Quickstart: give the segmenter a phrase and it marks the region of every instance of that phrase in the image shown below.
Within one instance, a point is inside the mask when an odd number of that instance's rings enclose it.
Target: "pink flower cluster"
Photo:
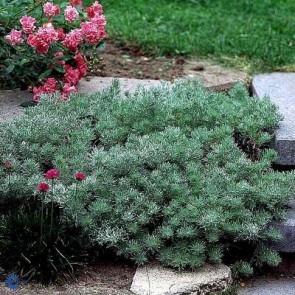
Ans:
[[[43,7],[43,11],[47,17],[52,17],[57,15],[60,14],[60,10],[59,6],[52,3],[52,2],[49,2],[45,3]]]
[[[51,169],[46,172],[45,177],[48,180],[52,180],[56,179],[60,176],[60,172],[58,170],[54,169]],[[40,192],[47,192],[50,188],[49,184],[48,184],[44,182],[40,182],[37,187],[37,190]],[[86,179],[86,175],[82,172],[76,172],[75,175],[75,179],[80,182]]]
[[[72,29],[66,31],[62,28],[54,28],[60,24],[60,20],[57,22],[54,17],[62,14],[61,8],[52,2],[48,2],[43,5],[43,11],[48,20],[36,30],[36,26],[37,20],[30,16],[23,16],[20,20],[22,30],[13,29],[5,38],[12,46],[25,43],[35,50],[37,54],[44,54],[44,59],[48,58],[48,67],[54,76],[46,78],[41,86],[32,88],[34,93],[34,101],[38,102],[41,94],[51,94],[58,91],[63,99],[67,99],[68,95],[73,92],[77,92],[77,85],[80,79],[87,74],[87,61],[86,57],[82,52],[84,47],[84,43],[89,46],[96,45],[107,35],[105,30],[106,22],[102,6],[96,1],[89,7],[85,10],[83,6],[82,0],[69,0],[69,3],[64,10],[63,14],[65,21],[71,23]],[[60,51],[63,45],[67,50]],[[54,69],[59,69],[54,75]],[[68,55],[72,56],[72,60],[68,58]],[[82,9],[81,16],[78,12]],[[80,5],[79,9],[75,8]]]
[[[59,35],[58,31],[54,29],[53,24],[49,23],[44,26],[38,29],[38,31],[36,35],[32,34],[29,35],[27,39],[27,43],[34,48],[35,48],[38,53],[43,54],[47,53],[51,44],[57,42],[59,39]]]

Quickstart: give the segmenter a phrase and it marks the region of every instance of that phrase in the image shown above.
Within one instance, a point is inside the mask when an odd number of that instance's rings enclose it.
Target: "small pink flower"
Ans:
[[[101,5],[96,1],[95,1],[92,6],[87,8],[87,14],[89,18],[90,19],[94,17],[103,13],[103,9]]]
[[[104,29],[106,25],[106,20],[104,15],[97,15],[91,19],[91,22],[96,24],[97,25],[99,29]]]
[[[81,172],[77,172],[75,175],[76,180],[78,181],[82,181],[86,179],[86,175],[85,174]]]
[[[51,169],[47,171],[45,175],[45,178],[48,179],[55,179],[59,177],[60,176],[60,172],[58,170],[54,169]]]
[[[49,184],[42,182],[38,184],[37,189],[39,192],[47,192],[50,188]]]
[[[81,30],[77,29],[73,29],[67,34],[66,35],[64,41],[61,43],[65,46],[70,50],[72,51],[76,51],[78,50],[78,46],[82,44],[83,43],[83,39],[82,35]]]
[[[88,67],[87,64],[87,57],[80,52],[74,56],[79,73],[79,79],[80,79],[85,76],[86,76]]]
[[[65,38],[65,34],[63,28],[59,28],[61,29],[57,29],[56,31],[58,34],[58,38],[59,40],[63,40]]]
[[[36,35],[30,34],[27,39],[28,44],[34,48],[35,48],[38,53],[43,54],[47,53],[49,49],[50,44],[58,41],[59,39],[58,35],[58,31],[54,29],[53,25],[50,23],[46,24],[48,25],[39,28],[37,33]]]
[[[80,75],[79,70],[74,68],[69,65],[65,65],[65,68],[66,72],[64,76],[64,79],[65,83],[68,83],[72,85],[77,85],[79,81],[79,77]]]
[[[51,94],[57,91],[57,80],[54,78],[47,78],[47,79],[44,84],[39,87],[34,87],[33,89],[34,97],[33,95],[33,100],[34,102],[38,102],[40,98],[40,94]]]
[[[42,88],[43,92],[43,93],[50,94],[55,92],[56,90],[57,92],[57,80],[54,78],[47,78],[47,79]]]
[[[10,34],[6,36],[5,35],[5,39],[9,41],[11,45],[15,45],[18,44],[23,43],[22,32],[14,29],[12,29]]]
[[[4,164],[5,167],[9,169],[13,167],[12,163],[10,161],[6,161]]]
[[[73,6],[77,6],[78,5],[82,7],[83,9],[83,5],[82,0],[70,0],[70,5]]]
[[[67,100],[68,97],[70,93],[77,93],[77,88],[74,86],[68,83],[65,83],[63,87],[62,98],[63,100]]]
[[[32,17],[28,16],[23,16],[20,20],[20,22],[22,26],[23,32],[27,34],[32,34],[35,29],[36,28],[34,24],[36,23],[36,19]]]
[[[85,22],[80,24],[82,33],[85,37],[87,42],[88,42],[91,44],[97,44],[100,40],[100,33],[98,27],[95,23],[91,22]]]
[[[78,11],[76,10],[77,9],[71,6],[67,6],[65,10],[64,16],[65,14],[65,19],[69,22],[74,22],[77,18],[79,15]]]
[[[52,2],[48,2],[44,4],[43,9],[44,12],[47,17],[51,17],[59,14],[60,13],[60,9],[58,5],[52,3]]]

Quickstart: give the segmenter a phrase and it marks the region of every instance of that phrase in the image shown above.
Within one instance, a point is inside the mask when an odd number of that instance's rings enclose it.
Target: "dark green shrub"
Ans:
[[[3,165],[1,171],[0,201],[6,204],[2,214],[0,229],[0,264],[9,257],[9,250],[14,246],[13,233],[5,230],[11,223],[11,211],[16,219],[27,210],[24,204],[41,198],[36,194],[36,186],[44,179],[43,175],[49,169],[54,167],[62,173],[56,181],[53,198],[54,204],[59,210],[57,235],[68,241],[68,250],[75,244],[75,249],[92,248],[109,249],[140,264],[155,257],[164,264],[177,268],[195,268],[207,261],[217,263],[230,255],[238,261],[235,270],[251,274],[251,265],[276,264],[279,260],[278,255],[263,244],[265,240],[279,238],[279,233],[268,226],[272,220],[284,217],[286,203],[294,194],[294,173],[280,173],[272,170],[271,165],[276,156],[275,152],[267,147],[273,130],[281,118],[276,109],[268,99],[260,100],[250,97],[243,85],[237,85],[228,95],[206,91],[195,81],[189,80],[177,83],[172,89],[165,86],[148,91],[141,89],[124,99],[119,93],[116,83],[108,90],[102,93],[72,96],[69,101],[61,103],[58,98],[44,98],[38,106],[28,111],[26,116],[15,122],[1,125],[0,162],[12,161],[13,171],[9,174]],[[38,230],[23,219],[19,222],[28,232],[18,244],[26,257],[26,243],[32,243],[32,231],[38,237]],[[87,176],[86,180],[77,185],[73,175],[77,171],[83,171]],[[246,154],[242,141],[252,145],[253,154]],[[242,246],[240,254],[228,252]],[[20,266],[26,264],[19,255]],[[3,247],[7,247],[4,256]]]

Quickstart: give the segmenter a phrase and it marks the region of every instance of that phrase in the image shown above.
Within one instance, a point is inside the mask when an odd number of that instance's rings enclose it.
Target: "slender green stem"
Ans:
[[[43,239],[43,232],[44,216],[44,199],[42,195],[41,202],[41,215],[40,230],[40,246],[41,248],[41,244]]]
[[[49,236],[51,242],[52,232],[53,227],[54,211],[54,203],[53,199],[54,193],[54,181],[52,178],[52,188],[51,203],[51,210],[50,225]]]

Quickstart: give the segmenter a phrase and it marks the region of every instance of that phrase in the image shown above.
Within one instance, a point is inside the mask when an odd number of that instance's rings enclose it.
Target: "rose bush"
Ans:
[[[77,85],[80,79],[86,75],[87,71],[87,62],[88,56],[93,54],[102,41],[106,36],[105,26],[106,22],[103,12],[102,6],[96,0],[91,6],[86,8],[81,0],[72,0],[65,2],[58,4],[52,2],[34,1],[22,11],[16,14],[23,14],[19,20],[15,22],[10,22],[12,16],[7,21],[4,27],[5,36],[2,31],[1,42],[10,49],[5,54],[1,54],[0,61],[2,72],[0,76],[0,83],[2,87],[14,87],[29,88],[34,94],[34,101],[38,102],[41,94],[51,94],[58,91],[61,95],[61,99],[66,99],[71,92],[77,92]]]

